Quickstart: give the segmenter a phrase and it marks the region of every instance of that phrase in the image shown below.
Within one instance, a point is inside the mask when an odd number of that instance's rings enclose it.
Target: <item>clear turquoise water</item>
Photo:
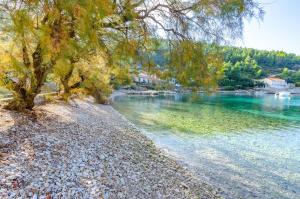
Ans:
[[[153,140],[155,144],[179,160],[189,165],[195,172],[196,176],[215,187],[221,189],[221,195],[225,198],[285,198],[300,199],[300,97],[295,96],[289,99],[276,98],[272,95],[260,96],[226,95],[215,94],[210,96],[200,95],[152,96],[121,96],[116,98],[113,106],[128,119],[142,129],[145,134]]]

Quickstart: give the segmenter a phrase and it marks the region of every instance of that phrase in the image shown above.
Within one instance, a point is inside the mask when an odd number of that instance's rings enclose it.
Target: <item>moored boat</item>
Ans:
[[[282,91],[275,93],[276,96],[283,97],[290,97],[291,95],[291,93],[287,91]]]

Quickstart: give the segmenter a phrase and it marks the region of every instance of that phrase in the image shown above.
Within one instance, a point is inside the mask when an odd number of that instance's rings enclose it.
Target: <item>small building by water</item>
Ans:
[[[147,84],[152,84],[158,82],[159,80],[156,75],[150,75],[144,72],[139,73],[138,75],[134,76],[134,80],[136,83]]]
[[[269,77],[264,79],[263,80],[263,81],[266,87],[272,88],[275,89],[288,89],[289,87],[288,83],[284,80],[276,77]]]

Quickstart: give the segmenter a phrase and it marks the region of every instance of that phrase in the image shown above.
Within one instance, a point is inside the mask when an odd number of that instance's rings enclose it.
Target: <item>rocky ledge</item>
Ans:
[[[88,101],[75,100],[69,105],[61,102],[39,106],[31,114],[22,114],[0,109],[0,198],[44,198],[48,199],[55,198],[161,198],[217,198],[215,192],[207,185],[194,178],[192,174],[175,161],[165,156],[155,147],[151,141],[110,106],[98,105]]]

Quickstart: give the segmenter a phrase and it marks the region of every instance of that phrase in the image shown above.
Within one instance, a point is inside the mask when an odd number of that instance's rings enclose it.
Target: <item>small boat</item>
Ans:
[[[291,95],[291,93],[287,91],[282,91],[278,92],[274,95],[281,97],[290,97]]]

